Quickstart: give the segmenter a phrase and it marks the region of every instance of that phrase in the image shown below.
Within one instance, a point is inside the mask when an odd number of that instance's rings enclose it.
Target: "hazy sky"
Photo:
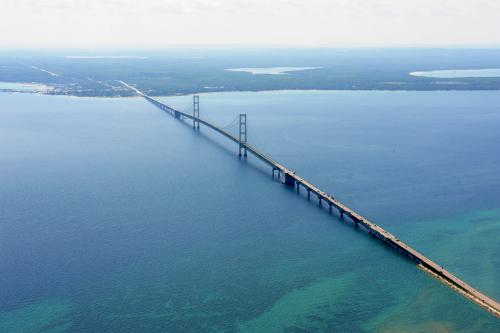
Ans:
[[[248,45],[305,46],[388,45],[401,45],[500,44],[500,0],[172,0],[0,0],[0,47],[8,48],[17,47],[161,47],[184,45],[220,45],[235,44]]]

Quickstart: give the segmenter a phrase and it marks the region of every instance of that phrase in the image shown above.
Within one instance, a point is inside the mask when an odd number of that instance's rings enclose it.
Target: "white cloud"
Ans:
[[[68,11],[72,12],[91,11],[101,11],[118,14],[123,13],[149,13],[153,14],[159,11],[169,13],[186,14],[199,13],[209,11],[218,11],[237,10],[241,8],[249,8],[253,7],[253,1],[239,0],[232,1],[216,0],[144,0],[140,1],[136,0],[17,0],[14,2],[10,2],[4,7],[12,9],[26,11],[46,12],[53,11]]]
[[[500,1],[495,0],[268,0],[16,0],[0,0],[0,47],[82,46],[138,46],[162,47],[171,45],[248,44],[300,45],[379,44],[460,44],[477,43],[500,44]]]

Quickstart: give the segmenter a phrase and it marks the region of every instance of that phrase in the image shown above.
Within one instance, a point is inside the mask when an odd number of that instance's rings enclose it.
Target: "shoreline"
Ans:
[[[252,90],[233,90],[215,91],[201,92],[181,93],[162,95],[150,95],[150,96],[159,98],[166,97],[178,97],[194,95],[219,94],[238,93],[253,93],[276,92],[356,92],[399,92],[397,93],[405,92],[500,92],[500,88],[496,89],[423,89],[419,90],[411,89],[274,89]],[[119,98],[136,98],[141,96],[119,96],[113,95],[105,96],[107,95],[84,96],[72,94],[57,94],[34,91],[20,91],[16,90],[0,89],[0,93],[22,94],[26,94],[50,96],[63,96],[77,98],[106,98],[110,99]]]

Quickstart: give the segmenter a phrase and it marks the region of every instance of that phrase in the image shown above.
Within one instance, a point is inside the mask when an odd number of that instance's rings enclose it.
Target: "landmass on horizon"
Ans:
[[[159,51],[130,50],[117,52],[35,51],[4,51],[0,53],[0,91],[35,92],[44,94],[98,97],[119,97],[132,96],[131,92],[117,81],[122,80],[135,85],[141,90],[152,96],[180,95],[209,92],[282,90],[500,90],[500,49],[434,48],[379,48],[333,49],[294,48],[290,49],[175,49]],[[459,73],[477,73],[464,75]],[[443,76],[435,75],[444,72]]]

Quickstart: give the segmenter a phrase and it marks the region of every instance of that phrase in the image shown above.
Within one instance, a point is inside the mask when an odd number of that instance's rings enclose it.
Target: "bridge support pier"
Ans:
[[[240,157],[244,156],[246,159],[247,155],[247,151],[246,147],[247,139],[247,127],[246,114],[240,114],[239,123],[239,157]],[[242,149],[243,151],[243,156],[242,153]]]
[[[298,181],[296,184],[297,186],[297,190],[296,188],[298,194],[300,191],[300,184]]]
[[[174,110],[174,115],[176,119],[181,119],[181,114],[179,112],[175,111]]]
[[[329,212],[331,215],[332,211],[332,205],[330,202],[329,207]]]
[[[195,129],[199,130],[200,129],[199,116],[200,118],[199,111],[199,97],[198,95],[194,95],[193,98],[193,129]]]
[[[319,199],[319,206],[322,207],[322,197],[318,197]]]
[[[307,197],[309,201],[310,199],[310,191],[312,190],[308,189],[307,190]]]
[[[295,179],[287,173],[285,171],[284,175],[283,184],[289,186],[295,186]]]

